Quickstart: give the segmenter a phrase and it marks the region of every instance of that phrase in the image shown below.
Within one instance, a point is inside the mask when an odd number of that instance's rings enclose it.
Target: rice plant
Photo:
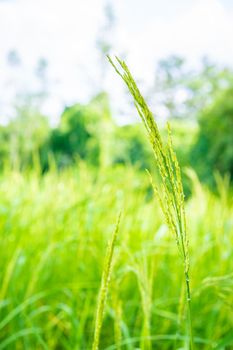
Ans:
[[[120,244],[115,246],[114,257],[114,277],[109,286],[109,301],[104,323],[101,329],[100,350],[135,350],[147,342],[149,330],[152,349],[167,350],[185,348],[188,337],[183,333],[186,299],[181,287],[183,274],[179,273],[183,266],[177,256],[177,248],[164,225],[159,206],[152,198],[147,176],[135,168],[119,166],[102,169],[97,174],[93,168],[84,165],[67,169],[62,172],[51,170],[40,179],[36,173],[6,171],[0,174],[0,242],[1,246],[0,267],[0,319],[0,346],[3,350],[32,349],[67,350],[92,349],[96,310],[95,306],[102,273],[100,267],[104,266],[104,257],[107,243],[112,234],[112,224],[120,207],[124,204],[124,218],[120,225]],[[233,222],[232,218],[233,206],[232,195],[225,181],[219,184],[219,195],[214,194],[199,182],[194,173],[190,173],[193,194],[185,204],[190,237],[190,249],[196,253],[192,255],[192,307],[195,325],[195,349],[205,350],[214,349],[224,350],[233,348],[233,281],[232,277],[233,265]],[[149,296],[152,302],[149,310],[145,307]],[[185,282],[182,286],[185,293]]]
[[[94,335],[93,345],[92,346],[92,350],[98,350],[102,324],[103,323],[104,309],[105,307],[108,290],[111,274],[113,259],[113,254],[119,228],[121,214],[119,214],[116,226],[113,234],[108,246],[103,271],[101,285],[98,300],[96,316]]]
[[[188,239],[184,203],[184,193],[182,183],[180,167],[172,144],[171,131],[169,124],[168,125],[168,140],[167,144],[164,144],[154,117],[140,91],[125,62],[116,57],[116,65],[108,55],[108,58],[111,64],[123,80],[127,86],[129,91],[133,97],[135,106],[147,132],[148,138],[151,144],[156,162],[156,164],[161,180],[158,186],[154,184],[151,176],[151,180],[155,194],[158,199],[161,208],[165,217],[168,226],[170,230],[174,235],[184,266],[184,272],[186,287],[186,293],[187,301],[189,342],[191,350],[194,348],[192,325],[191,306],[191,296],[189,270],[189,258]]]

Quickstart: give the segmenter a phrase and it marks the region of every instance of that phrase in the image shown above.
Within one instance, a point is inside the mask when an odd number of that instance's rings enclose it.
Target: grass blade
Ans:
[[[119,229],[120,220],[121,216],[121,212],[118,217],[117,223],[113,234],[108,246],[104,265],[100,290],[98,300],[96,316],[94,335],[93,345],[92,346],[92,350],[98,350],[99,348],[99,343],[104,314],[104,309],[105,307],[108,290],[110,280],[111,276],[112,265],[114,249]]]

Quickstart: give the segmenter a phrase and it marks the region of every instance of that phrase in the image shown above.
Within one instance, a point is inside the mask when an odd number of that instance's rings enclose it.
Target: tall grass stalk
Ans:
[[[114,285],[113,295],[113,299],[114,317],[114,337],[116,348],[116,350],[121,350],[122,333],[121,329],[122,311],[122,304],[118,294],[119,292],[117,286]]]
[[[111,274],[112,267],[113,261],[113,254],[119,228],[121,213],[120,213],[117,221],[116,226],[111,239],[108,246],[104,265],[102,277],[100,290],[98,300],[96,316],[94,335],[94,338],[92,346],[92,350],[98,350],[99,348],[99,343],[102,325],[103,322],[104,312],[106,301]]]
[[[134,103],[139,114],[146,129],[153,151],[161,181],[157,187],[154,183],[151,177],[151,180],[155,194],[158,200],[164,215],[168,226],[171,232],[173,233],[177,243],[178,249],[183,261],[186,287],[187,307],[187,314],[190,349],[193,350],[194,347],[192,325],[191,308],[191,294],[190,290],[188,238],[187,234],[184,201],[184,195],[180,167],[172,145],[171,130],[168,123],[168,140],[167,145],[163,142],[157,125],[155,121],[154,117],[147,104],[140,92],[135,81],[132,76],[125,62],[116,57],[116,65],[108,55],[108,58],[110,62],[127,86],[129,91],[134,99]]]

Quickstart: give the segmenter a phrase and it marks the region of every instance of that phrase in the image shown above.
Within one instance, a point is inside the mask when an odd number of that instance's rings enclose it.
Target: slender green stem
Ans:
[[[99,344],[101,332],[102,325],[104,316],[104,312],[107,296],[110,281],[113,262],[113,254],[119,228],[121,213],[120,213],[118,217],[117,223],[111,239],[108,246],[106,255],[105,260],[104,268],[103,270],[101,284],[98,300],[97,306],[95,326],[94,333],[94,337],[92,346],[92,350],[98,350],[99,348]]]
[[[190,286],[189,275],[189,271],[185,272],[186,291],[187,299],[187,309],[188,323],[189,341],[190,346],[190,350],[194,350],[194,342],[193,335],[192,320],[191,303],[191,295]]]

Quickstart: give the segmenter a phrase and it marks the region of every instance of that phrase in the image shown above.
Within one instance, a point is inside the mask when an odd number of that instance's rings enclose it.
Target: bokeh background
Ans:
[[[181,162],[195,168],[202,180],[212,183],[215,170],[227,174],[232,175],[232,96],[232,68],[233,50],[230,44],[233,28],[233,7],[230,1],[207,0],[203,1],[177,1],[172,4],[168,1],[109,1],[51,1],[4,0],[0,2],[1,82],[1,107],[0,111],[1,133],[1,167],[6,163],[23,167],[32,167],[33,155],[38,154],[43,171],[49,168],[49,156],[54,158],[59,168],[74,163],[78,157],[98,166],[102,161],[109,165],[120,163],[136,164],[142,168],[149,167],[147,144],[139,127],[136,112],[122,83],[115,75],[106,58],[106,54],[116,54],[127,61],[132,70],[158,121],[163,125],[166,120],[173,119],[178,133],[177,144]]]
[[[0,240],[1,244],[0,271],[0,349],[16,350],[21,349],[91,349],[97,297],[99,289],[106,247],[114,227],[119,210],[123,210],[112,278],[101,339],[100,349],[144,349],[188,349],[182,267],[173,238],[170,234],[152,192],[146,169],[154,174],[156,165],[145,132],[128,91],[107,60],[106,54],[115,55],[126,61],[154,115],[162,134],[166,141],[166,121],[171,123],[174,146],[182,169],[190,241],[191,285],[193,293],[193,323],[196,348],[226,350],[233,348],[233,316],[232,253],[233,232],[232,209],[233,148],[233,2],[229,0],[116,0],[0,0]]]

